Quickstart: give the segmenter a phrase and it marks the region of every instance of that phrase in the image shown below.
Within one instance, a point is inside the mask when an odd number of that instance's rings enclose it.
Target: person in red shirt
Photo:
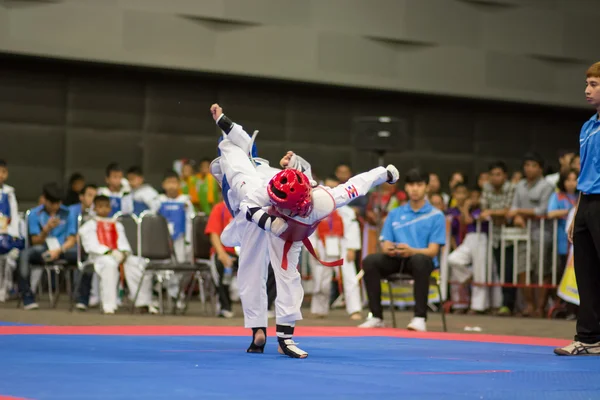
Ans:
[[[238,259],[234,248],[222,246],[220,235],[232,219],[232,217],[224,202],[222,201],[215,205],[209,216],[205,230],[205,234],[209,236],[212,245],[211,252],[211,257],[217,270],[219,277],[217,284],[220,306],[219,317],[230,318],[234,316],[231,307],[231,300],[229,292],[229,288],[233,276],[234,268],[237,269],[238,265]]]

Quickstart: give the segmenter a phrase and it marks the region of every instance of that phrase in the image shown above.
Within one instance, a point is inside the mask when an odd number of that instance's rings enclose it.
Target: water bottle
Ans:
[[[225,267],[224,270],[223,281],[222,281],[224,286],[228,286],[230,285],[232,280],[233,270],[231,267]]]

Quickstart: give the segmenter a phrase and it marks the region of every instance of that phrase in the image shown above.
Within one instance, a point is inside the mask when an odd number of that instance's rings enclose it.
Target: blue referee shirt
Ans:
[[[427,248],[430,243],[436,243],[443,247],[446,242],[446,221],[443,213],[434,207],[427,201],[422,208],[416,211],[411,208],[409,203],[394,209],[389,213],[384,223],[380,239],[382,241],[388,241],[398,244],[403,243],[413,248]],[[433,261],[435,266],[438,267],[439,263],[436,256]]]
[[[596,114],[582,126],[580,137],[580,156],[581,168],[578,183],[578,190],[585,194],[600,194],[600,121],[597,114]]]

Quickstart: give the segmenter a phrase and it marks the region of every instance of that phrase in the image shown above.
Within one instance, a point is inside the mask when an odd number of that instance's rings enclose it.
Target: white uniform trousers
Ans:
[[[465,237],[463,242],[448,256],[448,262],[450,270],[450,280],[453,282],[465,283],[472,277],[474,283],[485,283],[487,279],[487,248],[488,236],[482,233],[468,233]],[[500,287],[490,287],[474,285],[471,291],[470,309],[477,311],[485,311],[491,306],[498,309],[502,304],[502,293]],[[453,302],[460,302],[461,298],[461,286],[454,283],[451,287],[451,298]],[[493,269],[493,281],[499,280],[495,269]],[[454,308],[465,308],[468,306],[459,304]],[[490,294],[493,297],[490,305]]]

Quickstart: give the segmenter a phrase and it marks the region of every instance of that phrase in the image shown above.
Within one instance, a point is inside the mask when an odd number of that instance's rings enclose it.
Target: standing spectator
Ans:
[[[566,221],[570,210],[576,206],[578,197],[577,186],[578,174],[574,169],[561,174],[557,184],[558,191],[551,194],[548,206],[548,218],[554,219],[558,219],[557,230],[557,253],[559,257],[557,276],[561,276],[566,265],[568,250],[568,242],[566,230]]]
[[[571,169],[571,163],[575,155],[574,151],[566,150],[561,150],[558,157],[559,163],[559,172],[553,173],[546,176],[545,178],[552,186],[556,187],[560,178],[561,174],[568,173]]]
[[[515,226],[526,227],[526,220],[531,220],[531,235],[530,239],[531,247],[531,274],[539,274],[539,260],[543,257],[544,263],[542,272],[545,276],[550,272],[548,268],[551,264],[552,224],[544,223],[544,242],[540,243],[541,221],[537,218],[546,216],[549,200],[554,188],[543,177],[544,162],[539,154],[531,152],[525,155],[524,162],[525,179],[516,186],[515,193],[511,210],[508,214],[508,218],[514,219]],[[540,316],[544,314],[547,289],[542,289],[538,291],[537,302],[534,296],[534,291],[530,288],[524,288],[523,293],[526,306],[522,312],[522,316]],[[519,246],[518,263],[518,283],[522,284],[526,283],[526,273],[527,251],[526,246]],[[540,244],[544,247],[540,254]]]
[[[429,195],[429,200],[432,205],[432,206],[441,211],[444,212],[446,211],[446,205],[443,199],[441,194],[436,193],[436,194]]]
[[[431,272],[439,266],[437,257],[440,247],[446,244],[446,221],[442,212],[434,208],[426,199],[426,190],[430,174],[426,174],[414,168],[405,175],[405,189],[409,198],[409,203],[405,205],[392,210],[386,219],[381,236],[381,245],[382,253],[370,255],[363,260],[364,279],[369,301],[369,307],[372,314],[360,327],[365,328],[384,327],[383,312],[381,302],[381,279],[398,272],[411,274],[414,279],[414,297],[415,301],[414,316],[408,326],[408,330],[426,331],[427,306]]]
[[[406,193],[398,189],[396,185],[384,183],[378,188],[372,191],[366,196],[367,202],[364,215],[365,215],[363,227],[363,250],[364,248],[363,258],[369,254],[373,254],[377,252],[378,244],[379,240],[378,236],[379,234],[378,229],[380,229],[388,213],[399,206],[406,203],[407,199]]]
[[[445,205],[449,204],[450,197],[447,193],[443,193],[441,189],[441,182],[438,174],[434,173],[430,173],[428,187],[427,192],[430,203],[431,201],[431,196],[435,194],[439,194],[442,198]]]
[[[523,174],[522,171],[518,170],[519,171],[514,171],[511,177],[511,182],[513,185],[517,185],[523,178]]]
[[[68,182],[68,187],[63,204],[66,206],[70,206],[79,202],[79,195],[81,191],[85,185],[85,179],[83,175],[76,172],[71,175]]]
[[[580,174],[581,164],[580,154],[576,154],[573,158],[570,165],[570,169],[574,169],[579,174]]]
[[[111,217],[118,212],[125,214],[133,214],[133,200],[131,194],[131,189],[126,179],[124,179],[122,168],[116,163],[112,163],[107,166],[105,175],[106,187],[102,187],[98,189],[98,195],[108,196],[111,201]]]
[[[481,218],[484,220],[491,218],[492,223],[493,253],[495,264],[500,272],[501,258],[500,240],[501,228],[507,221],[506,217],[512,205],[515,191],[515,185],[508,180],[508,170],[506,165],[502,160],[491,164],[489,168],[490,180],[483,188],[481,202],[482,213]],[[507,287],[502,288],[502,306],[499,311],[499,315],[507,316],[512,314],[516,303],[516,289]],[[513,246],[511,245],[506,247],[505,268],[505,278],[508,283],[512,283],[513,271]]]
[[[137,166],[132,166],[127,172],[127,179],[131,188],[131,192],[133,203],[133,210],[134,214],[139,216],[143,212],[151,209],[158,196],[158,192],[150,185],[145,183],[142,169]]]
[[[457,184],[461,183],[466,185],[467,183],[467,179],[464,173],[463,173],[459,171],[456,171],[451,174],[449,181],[449,187],[450,193],[452,193],[454,189],[454,188]],[[449,207],[456,207],[456,200],[452,198],[450,198],[448,204]]]
[[[181,169],[180,182],[180,194],[187,195],[195,209],[200,209],[197,187],[196,164],[194,160],[189,160],[185,159],[182,163]]]
[[[75,236],[68,234],[74,230],[69,225],[69,209],[62,205],[63,192],[56,183],[50,183],[43,186],[44,205],[33,208],[29,213],[28,222],[28,230],[31,246],[21,252],[18,271],[19,277],[19,290],[23,300],[23,306],[25,310],[29,310],[39,308],[30,286],[31,264],[40,265],[60,259],[65,259],[69,264],[76,265],[76,259],[71,259],[72,252],[67,251],[75,245],[76,241]]]
[[[214,206],[219,202],[220,196],[219,197],[220,188],[214,177],[210,173],[210,167],[211,159],[202,159],[199,165],[199,170],[196,176],[196,188],[198,200],[198,204],[196,210],[209,215]]]
[[[600,192],[600,160],[597,155],[600,147],[600,109],[600,61],[588,68],[585,92],[586,100],[596,109],[596,113],[582,126],[580,137],[581,171],[579,175],[578,189],[580,193],[574,220],[569,226],[569,237],[573,241],[574,251],[574,265],[580,302],[576,329],[577,333],[572,343],[562,348],[554,349],[555,354],[562,355],[600,355],[600,258],[598,250],[600,246],[600,210],[599,206]]]
[[[208,235],[211,243],[211,258],[217,270],[218,276],[218,282],[216,282],[219,298],[219,316],[225,318],[231,318],[235,315],[232,311],[232,304],[230,296],[230,286],[234,272],[238,267],[238,258],[234,248],[224,247],[219,236],[232,219],[233,219],[223,200],[214,206],[213,211],[209,216],[205,230],[205,234]]]
[[[477,188],[481,191],[482,190],[484,185],[489,182],[489,173],[485,171],[483,172],[481,172],[478,176],[477,184]]]
[[[344,163],[341,163],[336,166],[335,171],[335,175],[338,180],[342,183],[344,183],[348,181],[352,176],[352,171],[349,165]]]
[[[18,204],[14,188],[6,184],[9,175],[8,166],[5,160],[0,160],[0,255],[8,255],[5,258],[4,279],[0,278],[0,303],[5,301],[8,286],[4,282],[13,282],[12,278],[20,250],[24,247],[24,242],[20,228],[21,219],[18,213]]]

